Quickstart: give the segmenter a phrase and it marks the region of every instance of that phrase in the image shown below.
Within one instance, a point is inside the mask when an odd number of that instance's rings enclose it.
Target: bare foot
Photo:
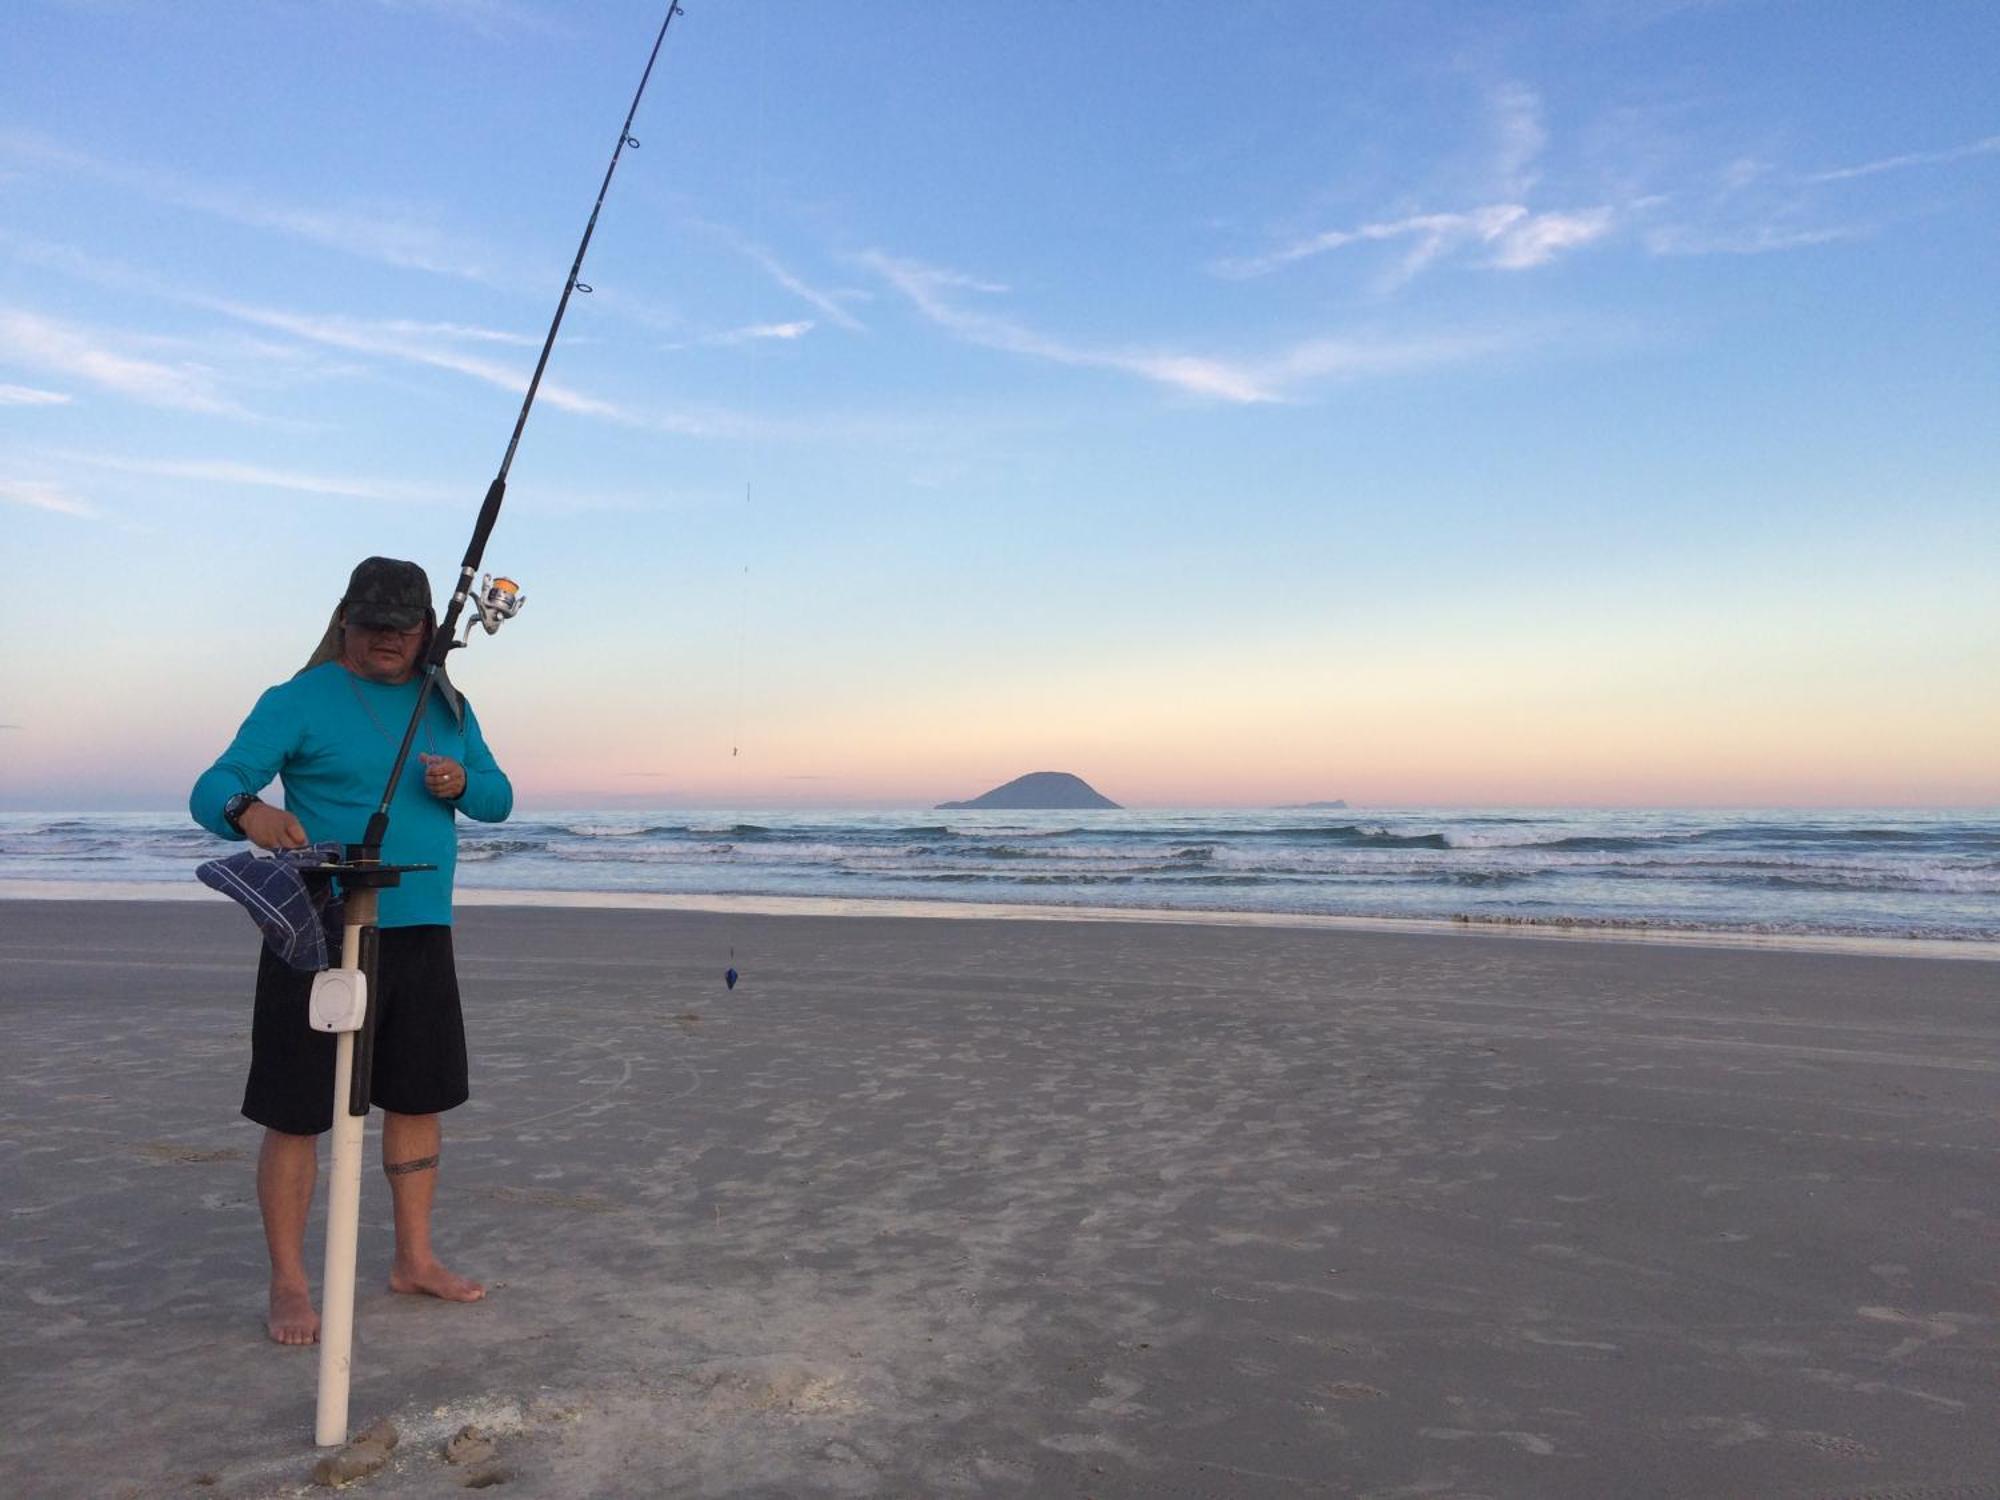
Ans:
[[[393,1265],[389,1284],[392,1291],[397,1293],[430,1295],[444,1300],[459,1302],[473,1302],[484,1298],[485,1289],[482,1284],[454,1273],[434,1259],[423,1265],[407,1266],[399,1260]]]
[[[284,1345],[311,1345],[319,1341],[320,1320],[312,1304],[309,1292],[304,1286],[283,1286],[273,1283],[270,1289],[268,1331],[272,1340]]]

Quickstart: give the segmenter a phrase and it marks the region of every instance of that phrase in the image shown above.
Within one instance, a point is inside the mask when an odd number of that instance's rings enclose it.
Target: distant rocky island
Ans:
[[[1043,771],[1021,776],[970,800],[937,803],[937,810],[997,809],[1002,810],[1055,810],[1118,809],[1120,805],[1103,796],[1079,777],[1069,773]]]
[[[1338,799],[1279,805],[1278,810],[1345,810],[1349,805],[1343,800]]]

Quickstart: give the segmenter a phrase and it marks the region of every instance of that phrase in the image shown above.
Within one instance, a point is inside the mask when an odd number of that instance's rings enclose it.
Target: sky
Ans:
[[[524,807],[930,804],[1037,770],[1071,770],[1126,805],[1992,805],[2000,801],[2000,244],[2000,6],[1644,0],[941,4],[691,0],[669,32],[522,442],[485,565],[523,583],[523,614],[452,660]],[[176,808],[263,689],[302,665],[356,561],[374,553],[417,559],[448,592],[662,15],[651,0],[16,1],[0,146],[0,808]]]

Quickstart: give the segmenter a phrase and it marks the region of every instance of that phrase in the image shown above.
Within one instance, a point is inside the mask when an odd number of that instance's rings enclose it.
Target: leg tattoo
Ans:
[[[386,1174],[392,1176],[401,1176],[436,1169],[440,1159],[439,1154],[432,1155],[403,1162],[386,1164],[384,1169]]]

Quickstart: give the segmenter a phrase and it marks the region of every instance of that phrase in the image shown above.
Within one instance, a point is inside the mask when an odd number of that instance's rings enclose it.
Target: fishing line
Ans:
[[[731,756],[740,789],[740,759],[742,740],[743,691],[748,582],[750,570],[749,527],[752,486],[747,480],[744,488],[742,562],[738,576],[736,610],[736,633],[732,673],[734,690],[731,735]]]
[[[742,511],[741,566],[737,576],[730,746],[731,798],[739,820],[743,818],[743,707],[749,584],[753,539],[752,491],[759,450],[754,435],[750,441]],[[769,89],[768,44],[769,7],[759,12],[757,54],[768,62],[760,71],[751,139],[757,143],[751,207],[752,241],[762,244],[765,206],[768,194],[767,117]],[[742,918],[733,913],[725,919],[729,963],[724,975],[726,989],[733,991],[741,978],[737,965],[737,939]],[[761,405],[766,386],[762,365],[755,365],[751,384],[753,409]],[[752,326],[763,325],[761,302],[768,290],[753,295]],[[738,834],[732,851],[740,854],[742,838]],[[758,358],[753,341],[752,358]]]
[[[743,816],[741,747],[742,740],[744,646],[746,627],[748,580],[750,570],[749,551],[749,523],[752,485],[746,480],[742,515],[744,519],[743,561],[737,583],[736,636],[732,674],[734,693],[731,730],[731,800],[739,819]],[[732,992],[741,978],[736,965],[735,918],[728,922],[728,965],[724,977],[726,988]]]

